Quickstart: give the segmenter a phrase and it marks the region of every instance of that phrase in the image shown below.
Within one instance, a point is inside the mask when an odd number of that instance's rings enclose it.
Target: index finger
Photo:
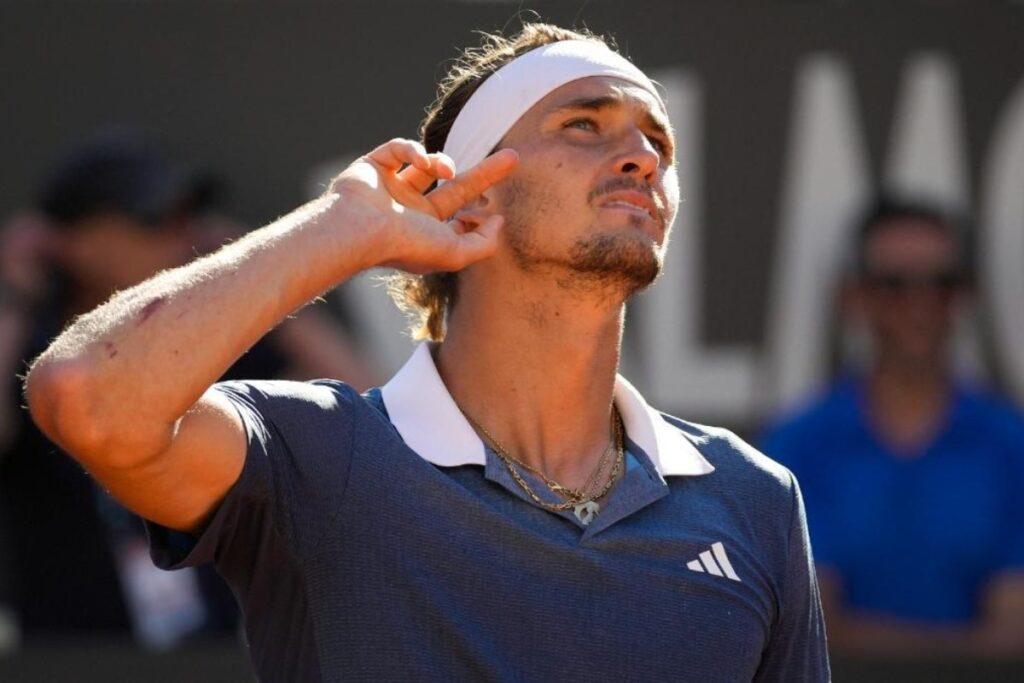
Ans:
[[[518,154],[513,149],[503,149],[489,156],[475,166],[432,191],[425,196],[442,219],[446,219],[479,196],[485,191],[508,176],[518,163]]]

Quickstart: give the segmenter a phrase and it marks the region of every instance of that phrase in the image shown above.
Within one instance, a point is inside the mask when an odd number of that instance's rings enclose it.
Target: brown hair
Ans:
[[[484,33],[481,46],[466,49],[453,63],[446,76],[439,84],[437,98],[428,109],[419,131],[422,142],[429,153],[442,151],[453,123],[467,101],[482,83],[497,70],[520,55],[539,47],[562,40],[591,40],[604,43],[615,49],[614,43],[609,39],[595,35],[586,29],[570,30],[549,23],[524,23],[521,30],[511,37]],[[445,335],[446,315],[457,299],[457,272],[439,272],[420,276],[398,272],[387,279],[388,292],[400,309],[413,316],[412,333],[415,339],[441,340]]]

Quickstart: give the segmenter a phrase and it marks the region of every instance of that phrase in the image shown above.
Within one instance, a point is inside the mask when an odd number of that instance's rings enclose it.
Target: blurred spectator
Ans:
[[[793,469],[804,492],[830,641],[836,651],[903,654],[937,653],[1020,655],[1024,647],[1024,424],[1010,407],[988,393],[953,376],[950,361],[950,341],[956,310],[967,303],[971,282],[966,233],[958,223],[932,207],[887,198],[870,208],[858,227],[853,269],[843,289],[843,312],[864,326],[870,343],[868,367],[842,376],[827,392],[767,431],[762,450]]]
[[[20,383],[16,377],[71,318],[104,302],[112,293],[191,259],[196,251],[211,251],[242,230],[209,212],[222,191],[218,178],[174,163],[154,141],[136,130],[103,131],[72,152],[44,183],[37,210],[13,217],[0,230],[0,368],[11,383],[0,395],[0,650],[5,626],[14,626],[3,606],[11,607],[26,636],[79,632],[133,632],[142,643],[163,648],[196,631],[211,628],[234,629],[236,609],[222,582],[211,573],[179,576],[156,570],[148,559],[141,524],[100,491],[74,461],[57,452],[20,408]],[[365,390],[377,377],[328,313],[309,307],[274,331],[241,358],[227,375],[266,378],[335,377]]]
[[[19,362],[30,332],[32,303],[40,298],[46,286],[46,275],[38,265],[50,237],[44,222],[26,214],[13,217],[0,230],[0,368],[4,371],[9,384],[0,384],[0,655],[18,648],[20,640],[20,622],[16,608],[16,579],[14,571],[14,542],[8,520],[11,501],[3,486],[9,471],[4,457],[14,448],[14,442],[20,437],[20,425],[27,418],[19,408],[20,392],[15,383],[14,374],[21,369]]]

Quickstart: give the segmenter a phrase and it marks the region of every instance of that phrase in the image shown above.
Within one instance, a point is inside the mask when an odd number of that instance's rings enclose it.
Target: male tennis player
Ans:
[[[823,626],[800,495],[791,474],[727,433],[662,415],[616,374],[625,300],[657,276],[678,202],[673,139],[659,91],[641,71],[596,38],[546,25],[530,25],[512,39],[493,39],[455,67],[424,125],[424,144],[393,139],[352,164],[320,198],[213,255],[124,291],[68,328],[36,362],[26,384],[30,408],[42,427],[123,502],[149,520],[154,560],[164,568],[212,561],[232,586],[243,609],[252,661],[263,680],[559,680],[823,681],[829,677]],[[390,383],[363,396],[338,381],[212,383],[231,362],[289,313],[361,270],[380,264],[414,274],[395,288],[424,313],[425,341]]]

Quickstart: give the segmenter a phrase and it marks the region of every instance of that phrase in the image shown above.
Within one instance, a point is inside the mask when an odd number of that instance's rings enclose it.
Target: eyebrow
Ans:
[[[598,111],[610,108],[623,107],[623,101],[620,97],[609,94],[598,96],[576,98],[556,107],[552,113],[556,114],[579,110]],[[644,115],[645,123],[667,139],[670,143],[674,143],[674,138],[667,122],[655,115],[652,111],[648,110]]]

